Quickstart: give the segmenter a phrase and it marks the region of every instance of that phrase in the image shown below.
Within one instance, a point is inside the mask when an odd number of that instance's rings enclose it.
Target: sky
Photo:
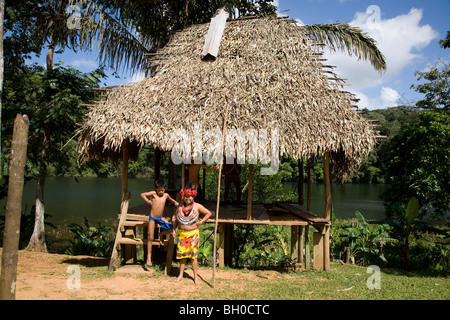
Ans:
[[[301,24],[312,24],[344,22],[359,28],[377,41],[378,47],[386,58],[387,70],[380,74],[369,63],[339,52],[331,52],[325,48],[325,56],[328,60],[327,64],[337,66],[333,71],[352,85],[344,89],[354,93],[361,100],[356,104],[361,108],[366,108],[370,110],[387,108],[402,105],[412,105],[424,96],[410,88],[412,84],[419,84],[414,71],[424,71],[432,66],[441,65],[443,61],[450,61],[450,49],[440,48],[439,39],[445,38],[450,28],[450,0],[430,0],[426,1],[410,0],[368,0],[274,0],[279,15],[287,15]],[[55,55],[55,62],[61,61],[78,69],[83,72],[93,71],[98,65],[96,53],[74,53],[67,50],[63,54]],[[114,75],[114,70],[105,70],[109,77],[102,82],[102,86],[122,84],[143,80],[143,74],[131,74],[125,70],[119,71]],[[45,53],[36,61],[45,65]]]

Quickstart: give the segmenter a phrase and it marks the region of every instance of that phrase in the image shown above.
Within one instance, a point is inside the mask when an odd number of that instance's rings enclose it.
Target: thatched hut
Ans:
[[[324,65],[320,45],[313,42],[291,19],[260,18],[228,20],[224,30],[217,58],[212,61],[201,60],[202,50],[209,24],[194,25],[176,33],[165,47],[150,57],[152,76],[140,82],[111,91],[98,103],[90,109],[82,126],[79,141],[80,159],[84,161],[96,157],[123,157],[122,148],[137,150],[146,145],[165,151],[171,151],[176,143],[173,138],[173,131],[181,127],[195,134],[194,122],[201,122],[202,130],[219,129],[251,129],[260,130],[273,128],[278,130],[279,157],[285,154],[299,160],[308,159],[313,156],[324,156],[325,182],[327,193],[324,219],[329,221],[331,210],[331,197],[329,190],[328,162],[331,158],[336,175],[341,176],[359,164],[374,146],[375,136],[369,123],[352,108],[352,95],[342,90],[345,83],[332,72],[333,67]],[[321,234],[327,248],[328,227],[324,227]],[[324,251],[325,261],[328,254]],[[273,143],[269,134],[269,143]]]

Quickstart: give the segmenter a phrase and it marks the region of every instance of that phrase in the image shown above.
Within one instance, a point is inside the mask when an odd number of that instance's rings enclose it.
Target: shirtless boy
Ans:
[[[162,245],[162,239],[163,235],[173,232],[173,226],[166,220],[162,217],[164,210],[165,204],[167,200],[173,203],[176,207],[179,205],[178,202],[171,198],[169,194],[165,192],[165,180],[157,180],[155,183],[155,191],[152,191],[141,193],[141,197],[150,205],[151,205],[151,209],[149,217],[148,233],[147,256],[147,260],[146,264],[149,266],[152,266],[151,259],[152,246],[152,242],[154,239],[154,233],[156,224],[160,225],[160,226],[164,231],[160,233],[160,242]],[[151,195],[152,200],[147,199]]]

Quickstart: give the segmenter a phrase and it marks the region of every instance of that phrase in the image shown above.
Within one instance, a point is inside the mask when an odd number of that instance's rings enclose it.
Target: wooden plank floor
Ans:
[[[309,225],[313,223],[299,216],[281,208],[265,208],[263,204],[254,204],[252,206],[252,219],[247,221],[247,206],[236,207],[231,205],[226,206],[220,206],[219,211],[219,223],[236,224],[278,225]],[[150,208],[149,205],[144,203],[129,209],[127,213],[148,216],[150,212]],[[207,202],[204,206],[212,212],[212,216],[206,223],[215,223],[216,202]],[[174,212],[174,207],[170,205],[166,205],[163,216],[170,219]]]

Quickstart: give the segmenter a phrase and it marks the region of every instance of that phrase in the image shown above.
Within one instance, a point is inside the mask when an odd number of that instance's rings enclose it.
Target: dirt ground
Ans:
[[[226,283],[227,290],[232,290],[236,292],[243,291],[242,280],[260,282],[261,278],[266,279],[283,277],[284,275],[274,271],[251,272],[245,273],[234,270],[216,270],[216,288],[212,289],[212,268],[199,268],[199,275],[202,281],[197,286],[193,282],[193,273],[188,264],[185,272],[185,276],[178,285],[175,281],[179,268],[175,265],[170,275],[166,276],[160,271],[153,269],[146,271],[141,267],[120,268],[113,274],[106,269],[108,259],[85,256],[72,256],[57,254],[48,254],[32,252],[21,250],[19,254],[17,270],[16,300],[124,300],[179,299],[185,297],[192,299],[223,299],[223,287],[217,285]],[[80,281],[77,289],[77,271]]]

